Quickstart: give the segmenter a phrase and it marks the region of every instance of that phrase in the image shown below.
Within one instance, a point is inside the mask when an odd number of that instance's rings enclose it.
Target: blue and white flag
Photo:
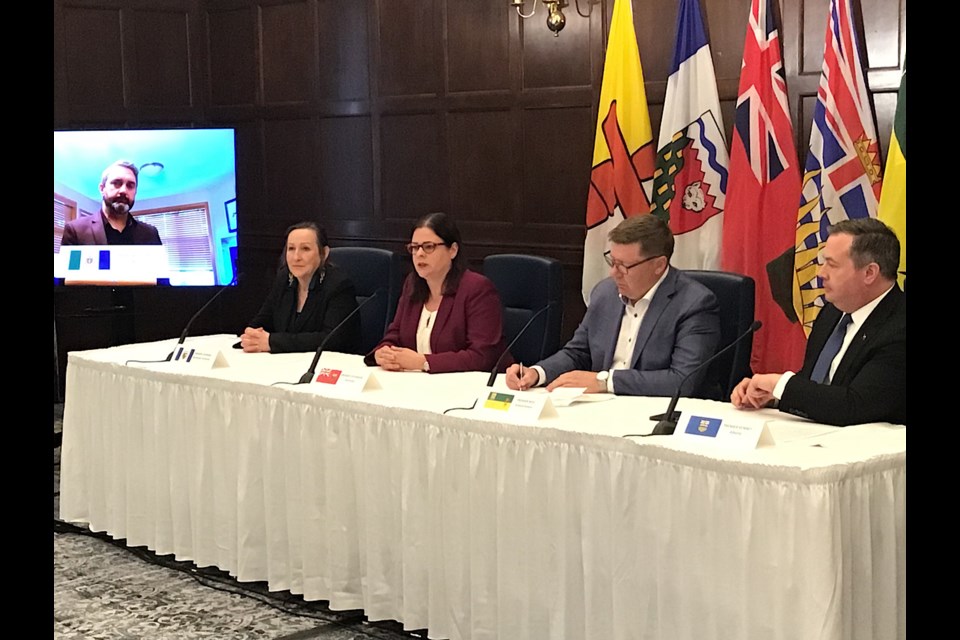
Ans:
[[[671,72],[668,78],[658,145],[651,212],[668,222],[675,236],[675,249],[671,265],[683,269],[719,269],[727,176],[728,156],[710,47],[704,27],[698,0],[679,0],[676,41]]]

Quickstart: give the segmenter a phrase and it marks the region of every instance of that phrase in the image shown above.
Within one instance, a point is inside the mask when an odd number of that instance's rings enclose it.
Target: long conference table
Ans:
[[[313,354],[247,354],[229,348],[236,336],[191,338],[188,345],[222,353],[228,366],[205,370],[126,362],[165,357],[174,340],[69,353],[61,460],[61,517],[137,546],[227,571],[239,581],[261,581],[340,610],[362,609],[371,620],[397,619],[408,629],[427,629],[431,639],[697,639],[904,639],[906,634],[906,426],[883,423],[834,429],[763,409],[776,444],[743,451],[704,447],[677,437],[624,438],[624,434],[651,432],[650,415],[664,411],[665,398],[622,397],[561,407],[532,426],[503,423],[472,411],[444,409],[469,406],[486,382],[486,373],[432,374],[371,370],[378,387],[351,398],[327,396],[308,386],[270,383],[298,380]],[[319,366],[356,370],[363,366],[358,356],[324,353]],[[678,409],[689,412],[730,409],[709,401],[681,399]]]

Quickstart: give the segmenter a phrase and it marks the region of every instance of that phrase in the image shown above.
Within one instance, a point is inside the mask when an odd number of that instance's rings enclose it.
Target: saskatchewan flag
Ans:
[[[895,231],[900,241],[901,249],[898,283],[905,289],[906,267],[906,95],[906,68],[905,61],[899,89],[893,129],[889,147],[882,191],[878,209],[878,217]]]

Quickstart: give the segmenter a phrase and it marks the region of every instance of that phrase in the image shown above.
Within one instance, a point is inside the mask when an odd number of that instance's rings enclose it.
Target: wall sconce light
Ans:
[[[547,8],[548,13],[546,22],[548,29],[550,29],[556,37],[566,24],[566,18],[562,10],[570,4],[565,0],[540,0]],[[511,0],[510,6],[516,9],[517,13],[521,18],[526,19],[531,18],[536,12],[537,0],[532,0],[532,8],[529,14],[523,13],[524,0]],[[592,5],[597,4],[602,0],[585,0],[586,4],[591,8],[585,13],[580,10],[579,4],[580,0],[574,0],[575,7],[577,12],[581,17],[589,18],[592,12]]]

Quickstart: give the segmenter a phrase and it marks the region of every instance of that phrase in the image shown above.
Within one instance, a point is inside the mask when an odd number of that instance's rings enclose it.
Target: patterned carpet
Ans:
[[[142,547],[131,548],[109,538],[59,521],[59,448],[56,443],[63,407],[55,405],[54,426],[54,638],[58,640],[181,640],[206,639],[231,640],[406,640],[426,635],[405,633],[397,622],[367,623],[360,611],[336,612],[329,610],[324,602],[305,602],[300,596],[268,592],[264,583],[239,583],[224,572],[211,568],[199,569],[191,563],[175,561],[171,556],[159,556]]]

